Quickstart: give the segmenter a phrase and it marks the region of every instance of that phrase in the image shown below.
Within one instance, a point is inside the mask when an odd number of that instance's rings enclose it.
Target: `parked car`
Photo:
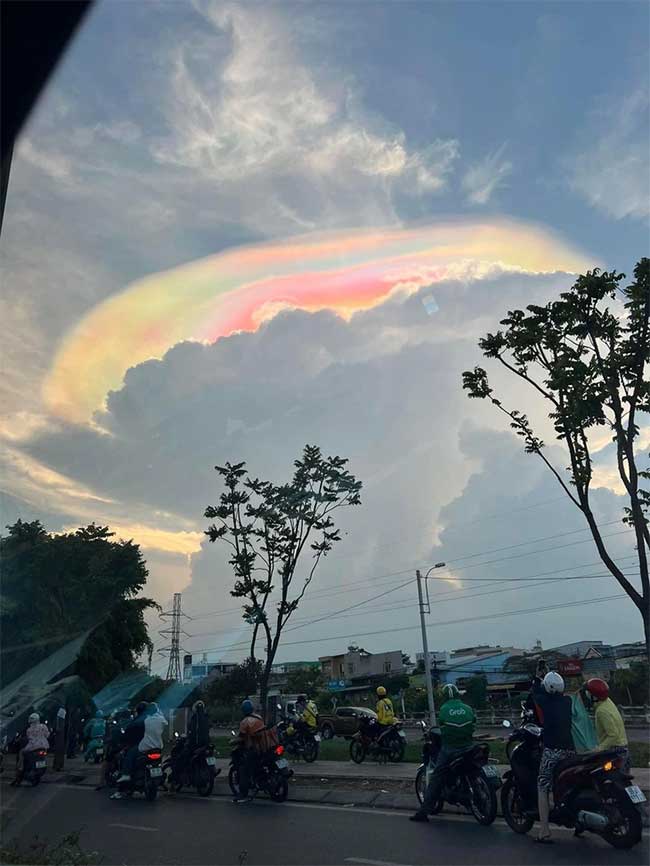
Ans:
[[[364,707],[339,707],[331,714],[323,713],[319,713],[319,721],[322,737],[326,740],[331,739],[335,736],[340,736],[346,738],[350,738],[358,732],[360,719],[365,717],[377,719],[377,715],[374,711]]]

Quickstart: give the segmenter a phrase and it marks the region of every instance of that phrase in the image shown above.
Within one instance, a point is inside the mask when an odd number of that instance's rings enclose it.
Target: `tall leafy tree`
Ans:
[[[568,465],[565,472],[553,465],[544,452],[545,443],[535,433],[527,415],[517,409],[506,406],[494,393],[485,370],[481,366],[463,374],[463,386],[473,398],[487,399],[510,419],[511,426],[524,442],[525,451],[540,458],[576,507],[584,514],[602,562],[638,609],[643,621],[647,651],[650,655],[650,586],[648,566],[650,492],[641,485],[650,478],[650,472],[638,463],[639,415],[650,412],[650,259],[642,258],[634,269],[634,281],[624,288],[619,285],[626,275],[597,269],[580,276],[570,290],[545,306],[529,305],[525,311],[513,310],[500,322],[505,328],[483,338],[478,344],[488,358],[497,360],[507,371],[533,388],[542,402],[567,455]],[[592,508],[593,461],[589,433],[599,426],[611,430],[618,472],[627,500],[622,519],[634,530],[640,587],[628,579],[600,532]],[[624,311],[612,307],[610,303],[619,297],[624,301]]]
[[[10,681],[71,639],[91,630],[77,661],[77,672],[84,677],[92,689],[98,689],[122,671],[134,667],[138,656],[151,646],[144,618],[145,611],[156,604],[150,599],[137,597],[145,585],[148,573],[139,546],[131,541],[114,540],[114,534],[108,528],[92,524],[71,533],[49,534],[39,521],[25,522],[18,520],[0,540],[0,558],[2,565],[1,649],[3,683]]]
[[[224,541],[232,548],[230,561],[236,578],[231,595],[243,599],[243,619],[253,627],[249,656],[256,660],[258,636],[262,638],[265,656],[260,683],[261,703],[265,710],[271,668],[285,627],[310,586],[319,563],[341,538],[331,514],[341,508],[360,504],[361,483],[346,468],[348,460],[337,456],[324,458],[318,447],[307,445],[301,457],[294,462],[295,471],[290,482],[278,485],[248,476],[244,462],[215,467],[225,486],[218,505],[206,508],[204,517],[215,521],[206,532],[211,542]],[[309,550],[312,555],[303,569],[302,562]]]

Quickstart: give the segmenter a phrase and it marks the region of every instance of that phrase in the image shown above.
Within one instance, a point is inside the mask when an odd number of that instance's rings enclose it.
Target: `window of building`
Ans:
[[[384,673],[390,673],[392,669],[392,665],[391,661],[385,661],[384,664]]]

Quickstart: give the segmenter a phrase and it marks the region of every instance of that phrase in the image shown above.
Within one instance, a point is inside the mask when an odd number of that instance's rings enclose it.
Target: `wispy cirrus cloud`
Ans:
[[[597,209],[618,220],[626,218],[641,219],[650,217],[650,153],[648,145],[650,134],[650,93],[646,85],[635,90],[617,103],[613,100],[599,110],[581,136],[581,140],[591,142],[586,148],[581,148],[567,161],[570,187]]]
[[[472,164],[463,176],[462,183],[462,188],[466,196],[467,201],[476,205],[486,205],[496,190],[504,185],[506,180],[513,170],[512,162],[504,158],[505,143],[489,154],[481,160]]]

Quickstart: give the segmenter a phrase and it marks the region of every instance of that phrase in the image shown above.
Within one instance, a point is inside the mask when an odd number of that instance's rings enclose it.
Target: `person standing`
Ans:
[[[445,770],[452,761],[472,746],[476,717],[472,708],[460,700],[460,692],[454,684],[446,684],[442,690],[446,700],[440,709],[439,716],[442,743],[420,808],[409,820],[416,822],[426,822],[442,790]]]
[[[541,679],[541,675],[546,668],[544,660],[539,660],[537,668],[537,674],[533,683],[533,697],[543,716],[543,729],[542,736],[543,748],[537,782],[538,791],[539,831],[535,841],[544,844],[552,843],[549,824],[550,806],[550,797],[553,785],[553,774],[555,766],[562,760],[575,754],[575,747],[572,735],[572,716],[573,708],[571,698],[564,694],[564,681],[561,675],[555,671],[550,671]]]
[[[615,750],[623,760],[623,769],[629,770],[630,764],[628,741],[623,720],[619,710],[609,696],[609,687],[606,681],[599,678],[591,678],[586,683],[584,689],[594,707],[595,724],[599,750]]]
[[[242,747],[242,759],[239,766],[239,795],[233,799],[235,803],[240,804],[248,802],[248,796],[251,782],[254,776],[256,765],[257,755],[261,748],[260,741],[262,732],[265,726],[262,718],[254,712],[253,702],[246,698],[241,705],[242,719],[239,726],[239,737]]]

